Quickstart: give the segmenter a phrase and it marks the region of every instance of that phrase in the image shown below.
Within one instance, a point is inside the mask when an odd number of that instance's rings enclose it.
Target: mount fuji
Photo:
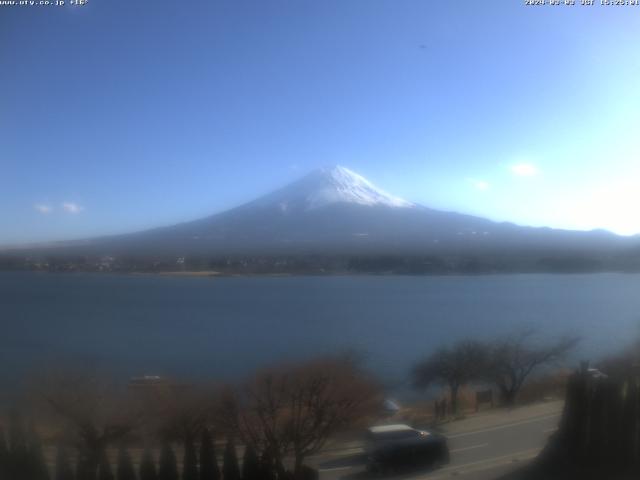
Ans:
[[[48,254],[126,257],[196,258],[206,258],[309,255],[341,258],[366,255],[413,256],[446,258],[457,257],[493,258],[492,262],[502,262],[504,258],[535,258],[534,262],[550,257],[561,258],[569,257],[596,258],[612,257],[637,245],[637,238],[622,237],[600,230],[586,232],[520,226],[510,223],[501,223],[474,216],[431,209],[394,196],[378,188],[359,174],[340,166],[319,169],[282,188],[243,205],[202,219],[136,233],[91,239],[78,242],[65,242],[39,250]]]
[[[359,174],[340,166],[319,169],[280,189],[236,208],[198,220],[137,233],[89,240],[81,243],[87,248],[97,249],[106,254],[141,253],[162,255],[269,254],[301,254],[408,253],[501,251],[526,250],[559,250],[572,251],[609,249],[625,243],[623,238],[604,231],[585,232],[524,227],[508,223],[498,223],[479,217],[431,209],[394,196],[378,188]]]
[[[322,168],[313,172],[296,182],[286,187],[249,204],[264,207],[278,205],[284,212],[292,208],[296,210],[311,210],[324,207],[333,204],[354,204],[366,206],[405,207],[416,207],[413,203],[391,195],[376,187],[365,178],[342,166],[336,166],[332,168]]]

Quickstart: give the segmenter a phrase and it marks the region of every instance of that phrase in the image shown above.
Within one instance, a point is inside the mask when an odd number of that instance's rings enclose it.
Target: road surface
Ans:
[[[557,426],[562,406],[559,401],[531,408],[527,407],[510,412],[498,411],[494,413],[452,423],[443,430],[447,437],[451,455],[450,465],[430,472],[424,471],[402,476],[403,479],[413,479],[437,480],[459,476],[475,480],[490,480],[513,469],[535,457]],[[326,453],[314,459],[314,463],[320,468],[320,480],[357,479],[368,479],[364,466],[364,457],[361,444],[355,442],[347,445],[342,449]]]

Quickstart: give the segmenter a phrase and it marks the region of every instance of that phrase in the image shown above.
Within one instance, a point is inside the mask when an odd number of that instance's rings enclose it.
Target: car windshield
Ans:
[[[378,442],[382,442],[402,440],[410,439],[414,438],[418,438],[422,436],[420,431],[415,430],[399,430],[395,431],[381,432],[372,433],[370,437],[373,441]]]

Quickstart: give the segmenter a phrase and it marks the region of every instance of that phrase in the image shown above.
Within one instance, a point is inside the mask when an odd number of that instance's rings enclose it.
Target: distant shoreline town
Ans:
[[[317,170],[282,188],[238,207],[207,217],[166,227],[120,235],[73,241],[0,249],[0,270],[71,271],[174,274],[179,275],[242,275],[246,274],[287,275],[387,274],[428,275],[511,273],[531,273],[640,272],[640,238],[619,236],[603,230],[579,231],[523,226],[452,212],[436,210],[410,202],[386,193],[358,174],[344,167],[337,166]]]
[[[612,255],[547,254],[475,255],[374,255],[297,255],[275,256],[271,255],[208,257],[160,257],[72,256],[36,255],[30,256],[0,255],[0,271],[66,272],[131,273],[202,277],[242,275],[265,275],[272,276],[295,275],[333,275],[356,274],[436,275],[477,274],[564,273],[596,273],[611,272],[640,273],[640,257],[620,252]]]

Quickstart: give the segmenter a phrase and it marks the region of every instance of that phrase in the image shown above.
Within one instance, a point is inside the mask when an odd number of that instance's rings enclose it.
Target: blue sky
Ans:
[[[341,163],[394,194],[425,205],[525,224],[585,229],[606,228],[625,234],[640,232],[640,138],[639,134],[640,7],[527,7],[514,0],[441,2],[424,0],[156,1],[89,0],[85,7],[0,7],[0,244],[65,239],[136,230],[195,218],[229,208],[284,184],[317,167]]]

